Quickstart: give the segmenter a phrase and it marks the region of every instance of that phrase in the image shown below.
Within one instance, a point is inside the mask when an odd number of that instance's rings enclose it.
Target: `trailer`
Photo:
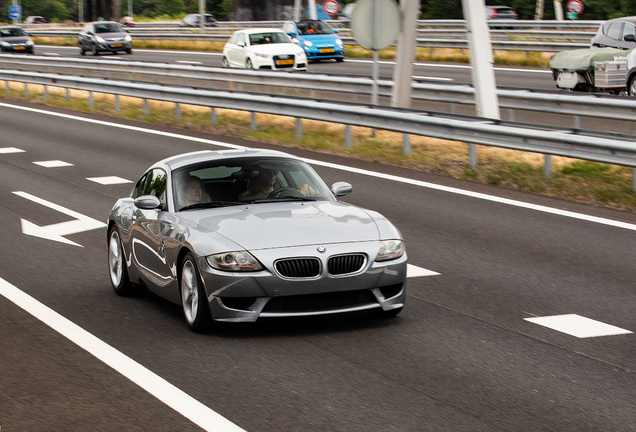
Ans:
[[[557,88],[566,91],[599,92],[606,92],[614,94],[625,94],[627,90],[626,86],[627,68],[627,56],[632,51],[610,48],[593,48],[559,52],[550,58],[550,65]]]

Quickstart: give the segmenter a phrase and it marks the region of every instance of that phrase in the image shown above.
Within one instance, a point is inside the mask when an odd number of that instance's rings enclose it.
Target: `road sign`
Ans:
[[[9,5],[9,18],[12,19],[21,19],[22,17],[22,7],[18,5]]]
[[[381,50],[387,47],[393,43],[398,35],[401,24],[401,12],[394,0],[358,0],[356,6],[351,15],[351,22],[350,27],[356,40],[362,47],[372,50]],[[376,23],[377,21],[379,26],[376,30]]]
[[[579,15],[583,12],[584,8],[582,1],[578,0],[568,0],[566,6],[569,11],[578,15]]]
[[[338,1],[334,0],[325,0],[322,5],[324,10],[329,14],[332,15],[336,15],[340,10],[340,5]]]

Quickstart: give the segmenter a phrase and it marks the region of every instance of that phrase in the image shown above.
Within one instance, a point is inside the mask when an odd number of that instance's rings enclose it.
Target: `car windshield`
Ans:
[[[20,28],[6,28],[4,29],[0,29],[0,37],[25,36],[26,36],[26,33]]]
[[[98,24],[95,24],[95,33],[108,33],[123,32],[122,28],[119,24],[115,23],[102,23]]]
[[[268,44],[283,43],[289,43],[291,42],[289,38],[285,33],[281,32],[265,32],[261,33],[255,33],[249,35],[249,39],[250,45]]]
[[[310,21],[304,22],[302,21],[298,23],[298,30],[301,35],[327,34],[335,33],[330,26],[325,23],[321,21]]]
[[[288,201],[330,201],[334,199],[329,189],[313,170],[304,162],[292,159],[268,157],[270,158],[240,158],[208,162],[189,166],[173,172],[173,195],[175,199],[175,207],[178,211],[253,203]]]

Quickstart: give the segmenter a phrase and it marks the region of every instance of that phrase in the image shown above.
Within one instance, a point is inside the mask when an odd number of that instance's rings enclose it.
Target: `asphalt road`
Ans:
[[[406,308],[396,319],[357,316],[226,325],[209,334],[191,334],[183,321],[180,308],[147,293],[134,299],[115,296],[107,276],[105,227],[64,236],[78,245],[23,234],[24,220],[41,227],[82,218],[104,222],[116,198],[128,195],[133,183],[103,184],[90,179],[113,176],[134,182],[156,160],[187,151],[224,148],[223,141],[256,148],[273,146],[250,142],[77,113],[25,105],[21,106],[44,111],[21,110],[0,99],[0,233],[0,427],[2,431],[101,430],[201,430],[195,421],[208,430],[223,430],[217,414],[246,431],[628,431],[636,429],[636,334],[633,252],[636,235],[636,215],[349,159],[291,149],[286,150],[308,159],[328,184],[341,180],[352,183],[355,191],[344,200],[382,213],[395,223],[405,236],[410,264],[439,274],[409,278]],[[560,315],[572,328],[563,332],[526,320]],[[597,331],[602,335],[578,338],[570,332]],[[87,345],[83,349],[58,331]],[[44,322],[60,322],[56,331]]]

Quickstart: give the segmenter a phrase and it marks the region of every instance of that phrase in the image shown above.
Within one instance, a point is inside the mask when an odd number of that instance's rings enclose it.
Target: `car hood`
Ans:
[[[27,36],[11,36],[7,37],[4,37],[0,38],[0,42],[7,42],[13,44],[22,44],[27,42],[31,39]]]
[[[251,250],[308,245],[379,240],[380,234],[374,218],[370,213],[360,208],[341,202],[320,201],[316,202],[270,203],[252,204],[214,209],[197,210],[181,212],[179,216],[198,225],[194,231],[201,233],[216,233],[228,238],[244,249]]]
[[[125,32],[110,32],[106,33],[99,33],[95,35],[106,39],[121,39],[125,38],[127,33]]]
[[[305,52],[295,44],[291,42],[289,43],[281,43],[269,44],[253,45],[248,48],[253,52],[275,55],[280,54],[297,54]]]
[[[336,41],[340,38],[335,34],[320,34],[316,35],[302,35],[297,38],[302,41],[306,40],[311,42],[315,45],[325,45],[332,46],[336,44]]]

